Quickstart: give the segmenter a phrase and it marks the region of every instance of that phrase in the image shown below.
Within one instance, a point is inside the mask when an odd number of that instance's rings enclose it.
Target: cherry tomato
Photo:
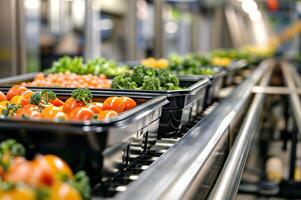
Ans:
[[[117,116],[118,116],[118,113],[116,111],[112,110],[107,110],[99,112],[98,116],[98,120],[102,120]]]
[[[14,85],[16,86],[11,87],[8,92],[6,96],[7,98],[7,100],[11,100],[14,96],[18,95],[22,95],[24,92],[28,90],[26,87],[18,85]]]
[[[118,97],[110,97],[106,99],[103,104],[103,110],[113,110],[119,113],[124,111],[125,106],[122,100]]]
[[[65,113],[69,113],[76,108],[84,106],[84,103],[82,102],[77,101],[73,98],[72,97],[68,99],[67,100],[64,104],[63,106],[63,110]]]
[[[102,112],[102,104],[101,107],[96,104],[92,103],[86,106],[86,108],[90,109],[94,114],[98,114],[101,110]]]
[[[124,111],[125,110],[129,110],[137,106],[136,102],[132,99],[128,97],[120,97],[121,101],[122,100],[125,105]]]
[[[62,108],[54,106],[47,106],[49,107],[45,107],[42,111],[41,113],[44,119],[54,119],[54,118],[58,112],[62,112]]]
[[[57,107],[62,106],[64,105],[64,102],[57,98],[54,100],[52,100],[49,102],[55,106],[59,106]]]
[[[7,99],[4,93],[0,91],[0,102],[4,101],[8,100]]]
[[[55,184],[51,189],[50,195],[50,199],[48,200],[80,200],[82,199],[80,193],[74,188],[68,184],[66,183],[60,183],[62,182]]]
[[[27,90],[27,91],[23,93],[21,103],[22,106],[26,105],[30,103],[31,95],[32,97],[33,92],[29,90]]]
[[[52,173],[58,175],[62,174],[66,175],[70,178],[73,178],[73,174],[71,169],[66,162],[57,156],[49,154],[48,155],[40,156],[42,155],[38,156],[37,160],[38,159],[40,159],[41,162],[44,162],[49,166]],[[55,177],[58,178],[60,177]]]
[[[77,107],[79,108],[76,108],[69,113],[69,119],[74,120],[88,120],[92,119],[94,114],[90,109],[81,107]]]

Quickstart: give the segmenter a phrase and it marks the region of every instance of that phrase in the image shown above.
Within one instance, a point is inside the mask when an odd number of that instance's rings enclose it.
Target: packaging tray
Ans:
[[[160,121],[159,134],[161,136],[173,136],[180,131],[182,126],[190,122],[194,116],[201,113],[212,101],[208,102],[207,98],[213,99],[216,96],[212,97],[218,92],[218,86],[220,89],[221,85],[219,79],[219,77],[224,73],[221,72],[216,75],[212,77],[210,77],[213,82],[215,86],[210,88],[210,82],[208,78],[204,76],[196,76],[193,78],[187,79],[191,76],[179,76],[180,82],[180,86],[185,88],[184,89],[173,91],[157,91],[135,90],[102,89],[90,89],[95,93],[104,93],[108,95],[127,96],[139,97],[160,96],[166,96],[169,102],[168,104],[163,107],[162,114]],[[32,73],[13,77],[6,78],[0,80],[0,84],[2,88],[10,88],[12,84],[17,84],[24,81],[31,81],[35,77],[36,73]],[[50,89],[56,92],[69,92],[73,90],[72,88],[64,88],[46,87],[42,87]],[[26,87],[29,88],[33,88],[37,89],[38,87]]]
[[[116,117],[101,121],[67,122],[55,122],[40,120],[0,119],[0,141],[10,138],[13,138],[24,144],[29,151],[29,155],[33,156],[37,153],[52,153],[60,156],[68,162],[74,170],[85,169],[92,179],[92,182],[97,182],[102,177],[129,163],[131,149],[134,145],[136,150],[138,145],[140,154],[155,144],[159,125],[159,121],[162,111],[162,107],[168,103],[165,96],[160,96],[156,97],[150,96],[138,97],[127,94],[128,97],[132,97],[138,103],[137,107],[123,113]],[[109,96],[106,92],[99,91],[93,94],[94,100],[100,101]],[[71,95],[71,91],[56,91],[58,97],[63,99],[67,98]],[[8,89],[0,87],[0,91],[6,93]],[[119,96],[115,93],[114,96]]]
[[[235,61],[226,69],[225,70],[225,74],[223,82],[223,86],[227,86],[231,85],[235,83],[235,78],[238,74],[239,76],[240,71],[248,66],[248,63],[244,60],[237,60],[239,61]]]

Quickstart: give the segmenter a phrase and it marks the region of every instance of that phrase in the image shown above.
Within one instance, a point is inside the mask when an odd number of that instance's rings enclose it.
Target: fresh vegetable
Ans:
[[[0,91],[0,101],[6,101],[7,99],[4,93]]]
[[[115,76],[125,72],[129,70],[130,69],[126,66],[118,66],[114,61],[108,60],[104,58],[96,58],[98,59],[88,61],[87,64],[83,64],[83,59],[79,57],[71,58],[67,56],[65,56],[58,60],[59,61],[54,62],[52,68],[47,71],[49,73],[60,73],[69,72],[81,75],[87,74],[100,75],[111,76]]]
[[[182,57],[177,55],[171,55],[169,58],[169,64],[170,62],[169,69],[172,71],[176,74],[181,75],[212,75],[216,73],[215,69],[209,65],[210,62],[208,58],[204,56],[193,55],[185,56]]]
[[[164,69],[168,67],[169,63],[167,59],[158,59],[158,60],[152,57],[146,59],[143,59],[141,62],[141,64],[148,67],[152,67],[156,69]]]
[[[23,82],[21,85],[23,86],[42,87],[59,87],[78,88],[110,88],[111,82],[110,80],[105,77],[107,76],[101,75],[94,75],[90,74],[86,75],[78,75],[74,73],[66,72],[64,73],[60,73],[45,75],[44,73],[40,73],[36,76],[32,82]]]
[[[175,90],[180,89],[179,85],[179,81],[177,77],[170,72],[169,70],[163,69],[155,69],[143,66],[144,65],[139,65],[134,68],[134,69],[132,73],[125,73],[121,75],[115,77],[112,82],[112,88],[117,89],[124,89],[147,90]]]
[[[124,110],[129,110],[135,107],[136,107],[137,104],[136,103],[134,100],[128,97],[124,97],[124,96],[119,98],[123,101],[124,105]]]
[[[98,116],[98,120],[102,120],[117,116],[118,116],[118,113],[116,111],[112,110],[106,110],[99,112]]]
[[[9,100],[10,101],[14,96],[21,95],[28,90],[27,88],[19,85],[16,85],[11,88],[9,90],[6,96],[7,100]]]
[[[91,92],[89,89],[79,88],[72,91],[71,97],[66,100],[65,102],[59,99],[53,91],[46,89],[34,92],[25,88],[23,94],[16,93],[16,96],[12,96],[11,101],[4,100],[0,102],[0,116],[4,118],[25,119],[62,121],[73,121],[96,120],[101,120],[116,116],[120,113],[133,108],[137,105],[135,101],[128,97],[110,97],[104,100],[104,102],[93,102],[93,97]]]
[[[65,200],[87,200],[91,198],[90,182],[85,172],[81,171],[74,175],[72,171],[66,162],[60,158],[54,155],[38,155],[32,160],[28,160],[23,157],[25,153],[24,147],[13,140],[8,140],[0,143],[0,159],[1,163],[0,168],[2,170],[0,174],[0,199],[41,200],[39,199],[48,200],[56,199]]]
[[[113,110],[117,112],[118,113],[123,112],[125,108],[125,105],[122,99],[118,97],[110,97],[106,99],[103,104],[103,109],[106,110]]]

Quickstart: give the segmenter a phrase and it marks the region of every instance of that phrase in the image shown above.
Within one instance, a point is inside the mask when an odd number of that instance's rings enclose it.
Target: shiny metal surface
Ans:
[[[275,95],[273,94],[282,95],[288,95],[292,93],[298,93],[296,94],[301,95],[301,87],[300,89],[296,89],[292,90],[286,87],[274,87],[266,86],[268,87],[262,86],[255,86],[255,88],[254,86],[252,90],[254,94],[255,93],[259,93],[270,94]]]
[[[226,162],[221,173],[220,173],[216,183],[210,194],[208,199],[212,200],[229,199],[234,199],[238,190],[238,188],[243,170],[246,162],[253,137],[257,130],[260,121],[260,117],[262,113],[264,103],[265,95],[261,93],[256,95],[253,101],[246,117]],[[261,86],[265,86],[269,84],[271,77],[272,71],[272,67],[264,76],[260,84]]]
[[[201,121],[193,128],[176,144],[172,146],[170,150],[165,153],[158,161],[154,163],[145,171],[139,177],[139,179],[129,185],[126,192],[121,193],[116,196],[116,199],[188,199],[193,192],[194,185],[199,184],[200,180],[198,175],[206,172],[206,165],[212,158],[213,152],[215,152],[220,142],[226,138],[232,121],[246,105],[252,93],[252,88],[260,79],[269,67],[274,64],[274,60],[266,60],[252,73],[252,75],[247,79],[230,94],[228,98],[222,101],[211,114]]]
[[[289,97],[289,101],[292,108],[291,110],[296,121],[296,125],[298,129],[299,134],[301,134],[301,105],[300,98],[297,93],[291,93]],[[289,89],[294,90],[296,90],[297,86],[295,85],[293,71],[292,72],[292,67],[289,63],[285,62],[282,62],[284,63],[281,63],[281,68],[283,72],[284,80]]]

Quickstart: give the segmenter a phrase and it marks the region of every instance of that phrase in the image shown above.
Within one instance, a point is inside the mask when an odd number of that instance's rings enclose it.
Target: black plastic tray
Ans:
[[[162,112],[162,107],[168,103],[166,97],[160,96],[156,97],[144,95],[144,97],[135,97],[127,93],[127,96],[131,97],[137,101],[138,106],[115,117],[104,121],[65,122],[56,122],[40,120],[2,119],[0,119],[0,141],[10,138],[14,138],[18,141],[24,144],[29,151],[29,155],[33,156],[37,153],[52,153],[60,156],[68,162],[74,170],[83,169],[87,171],[91,178],[97,182],[101,176],[105,176],[119,168],[128,164],[133,155],[130,155],[132,146],[142,154],[156,142],[160,116]],[[92,93],[95,100],[102,100],[109,95],[105,92]],[[70,91],[56,91],[58,97],[63,98],[70,96]],[[0,91],[7,92],[7,89],[0,87]]]
[[[104,93],[108,95],[126,96],[130,96],[134,97],[141,98],[152,96],[166,96],[169,102],[168,104],[163,107],[162,115],[160,121],[159,136],[173,136],[180,131],[182,126],[190,122],[194,116],[200,113],[205,109],[208,104],[207,98],[209,97],[207,93],[213,89],[209,90],[210,82],[208,78],[203,76],[197,76],[193,79],[189,78],[191,76],[180,76],[180,86],[186,88],[181,90],[169,91],[157,91],[135,90],[102,89],[90,89],[95,93]],[[14,77],[10,77],[5,79],[0,80],[0,85],[3,84],[2,88],[9,88],[13,84],[17,84],[24,81],[29,81],[33,79],[36,74],[32,73]],[[56,92],[70,92],[73,88],[62,88],[46,87]],[[39,88],[37,87],[27,87],[30,88]],[[11,85],[9,86],[3,86],[5,85]]]

